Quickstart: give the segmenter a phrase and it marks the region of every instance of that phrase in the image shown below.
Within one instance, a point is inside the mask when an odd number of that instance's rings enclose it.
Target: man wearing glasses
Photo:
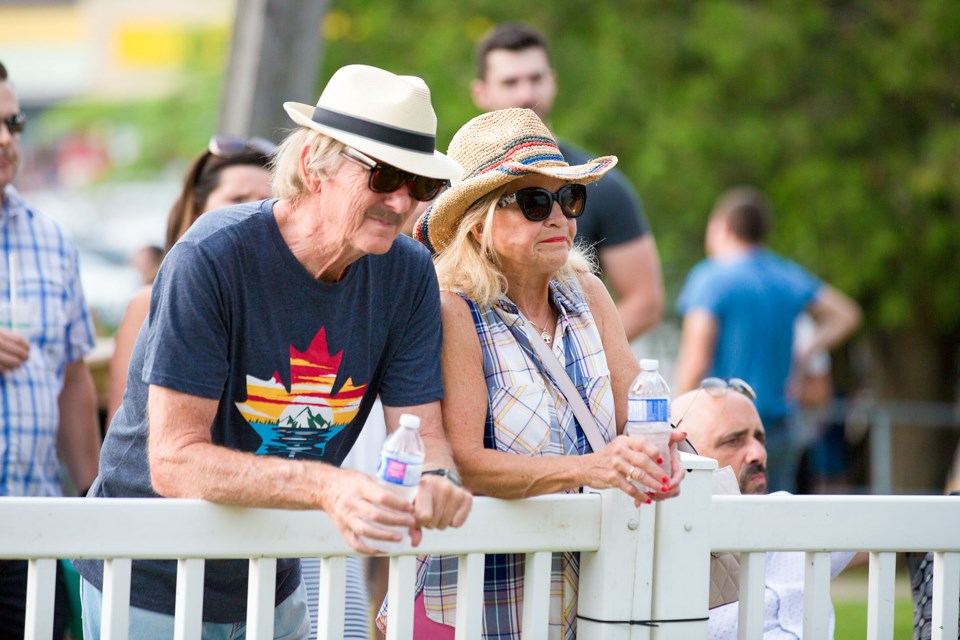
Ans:
[[[353,550],[372,554],[378,541],[399,541],[401,535],[385,526],[407,527],[413,544],[420,544],[422,529],[462,525],[471,509],[472,497],[459,486],[452,456],[441,426],[440,327],[439,288],[428,252],[413,240],[397,234],[420,202],[431,200],[462,168],[435,149],[436,119],[426,84],[420,79],[355,64],[336,71],[315,106],[289,102],[283,106],[298,126],[277,149],[272,180],[275,199],[227,207],[202,215],[170,250],[153,286],[150,315],[134,346],[127,391],[108,433],[92,495],[199,498],[226,504],[255,507],[325,509]],[[378,392],[389,431],[398,428],[401,412],[419,415],[426,454],[423,477],[413,507],[363,473],[338,468],[355,441]],[[172,636],[176,563],[133,562],[130,625],[137,638]],[[247,562],[207,561],[204,601],[204,633],[228,635],[246,619]],[[305,593],[297,559],[278,560],[274,636],[300,639],[309,631]],[[81,561],[85,633],[97,638],[102,584],[101,562]]]
[[[94,331],[80,285],[77,249],[56,222],[30,207],[12,185],[20,161],[20,136],[27,122],[4,65],[0,62],[0,200],[3,206],[0,221],[0,496],[53,497],[62,496],[59,458],[63,460],[75,487],[84,493],[96,475],[100,439],[94,385],[83,357],[94,345]],[[27,580],[27,561],[0,561],[0,637],[23,636]],[[59,568],[54,628],[61,638],[66,624],[66,597]]]
[[[741,494],[767,494],[767,462],[765,431],[755,404],[757,396],[752,387],[740,378],[706,378],[698,388],[680,395],[671,403],[671,415],[678,416],[677,427],[683,429],[699,455],[716,459],[719,467],[730,466],[737,477]],[[766,560],[764,640],[794,639],[802,637],[805,557],[803,552],[768,552]],[[712,640],[733,640],[737,638],[739,603],[735,602],[709,610],[708,637]],[[831,553],[831,577],[836,577],[850,562],[856,554],[852,552]],[[831,609],[830,634],[833,638],[834,617]]]

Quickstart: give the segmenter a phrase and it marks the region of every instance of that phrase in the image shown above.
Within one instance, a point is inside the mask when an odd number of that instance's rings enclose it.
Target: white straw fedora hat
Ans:
[[[294,102],[285,102],[284,107],[290,117],[298,124],[318,131],[381,161],[417,175],[450,180],[461,176],[461,166],[435,149],[437,120],[432,106],[429,88],[420,77],[400,76],[376,67],[361,65],[349,65],[341,68],[332,75],[315,106]]]
[[[513,108],[490,112],[476,117],[468,122],[455,134],[448,149],[449,156],[464,167],[462,177],[441,193],[434,202],[419,218],[414,229],[414,237],[421,242],[434,254],[443,250],[455,236],[459,225],[467,209],[483,196],[508,183],[533,173],[558,178],[570,183],[589,184],[599,179],[617,164],[616,156],[604,156],[573,167],[566,162],[549,130],[531,109]]]

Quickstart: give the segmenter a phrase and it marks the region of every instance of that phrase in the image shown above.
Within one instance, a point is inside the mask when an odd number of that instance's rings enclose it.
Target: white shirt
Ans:
[[[766,560],[764,618],[764,640],[797,640],[802,638],[805,564],[805,554],[801,552],[767,552]],[[709,640],[737,640],[739,601],[709,610],[708,635]],[[831,579],[836,577],[854,557],[854,552],[831,552]],[[834,613],[831,605],[830,613],[829,638],[834,636]]]

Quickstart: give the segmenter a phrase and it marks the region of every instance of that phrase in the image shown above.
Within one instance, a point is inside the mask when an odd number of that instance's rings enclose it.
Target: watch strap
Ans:
[[[462,482],[458,475],[449,469],[432,469],[428,470],[422,471],[421,475],[436,475],[444,477],[454,484],[459,487],[463,486]]]

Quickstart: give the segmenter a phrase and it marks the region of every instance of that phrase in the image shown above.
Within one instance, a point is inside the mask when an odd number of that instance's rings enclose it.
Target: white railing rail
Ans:
[[[578,496],[547,496],[515,502],[478,497],[468,522],[457,530],[427,531],[417,552],[460,556],[457,639],[480,639],[484,552],[527,553],[523,640],[546,638],[549,603],[550,551],[581,551],[579,640],[703,640],[707,633],[709,550],[741,551],[740,639],[762,636],[765,550],[791,550],[807,552],[804,638],[826,638],[829,615],[829,550],[871,551],[868,633],[871,639],[892,638],[895,551],[935,551],[934,638],[957,638],[960,578],[960,499],[941,497],[869,496],[817,496],[715,497],[710,496],[712,460],[689,455],[683,460],[689,471],[679,498],[637,510],[626,495],[616,490],[590,491]],[[247,633],[254,640],[272,636],[274,574],[277,557],[322,557],[319,638],[340,638],[343,630],[345,557],[350,551],[324,512],[234,508],[186,500],[0,498],[0,559],[29,559],[27,638],[51,638],[56,558],[105,558],[102,638],[126,639],[132,558],[177,559],[177,639],[200,638],[204,558],[247,558],[250,562]],[[411,637],[415,556],[409,553],[393,556],[390,563],[390,640]]]

